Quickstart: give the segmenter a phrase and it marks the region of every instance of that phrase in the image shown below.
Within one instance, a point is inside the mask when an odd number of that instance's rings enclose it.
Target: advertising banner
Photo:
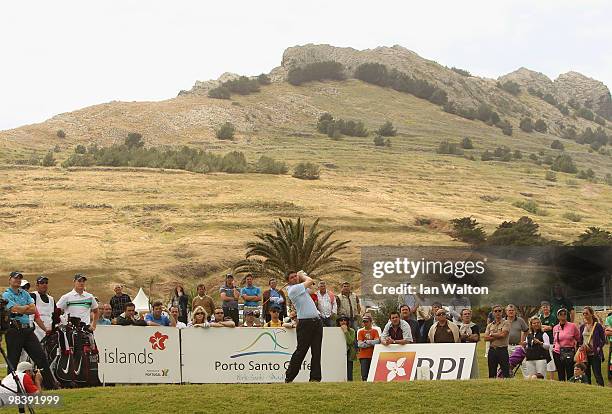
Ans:
[[[95,332],[95,338],[99,351],[100,360],[98,368],[99,380],[104,383],[181,383],[179,329],[170,327],[98,326]]]
[[[297,342],[295,329],[275,328],[210,328],[206,329],[195,328],[181,330],[183,372],[183,382],[192,383],[261,383],[284,382],[286,370],[292,354],[295,350]],[[333,382],[346,381],[346,344],[344,335],[340,328],[324,328],[322,348],[322,381]],[[311,355],[309,350],[295,382],[305,382],[309,380]]]
[[[476,343],[450,343],[448,344],[414,344],[385,346],[380,344],[375,346],[368,381],[372,382],[409,381],[419,379],[440,380],[477,378]],[[419,374],[425,375],[422,378]]]

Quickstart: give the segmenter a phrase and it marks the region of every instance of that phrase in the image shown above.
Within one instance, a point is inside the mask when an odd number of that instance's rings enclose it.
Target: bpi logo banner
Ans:
[[[98,373],[100,381],[110,383],[177,383],[181,382],[179,329],[170,327],[108,326],[100,326],[96,329],[95,337],[99,350],[100,360]]]
[[[371,366],[368,377],[368,381],[373,382],[407,381],[416,380],[418,371],[424,367],[428,371],[430,380],[451,379],[464,379],[477,378],[476,351],[476,344],[417,344],[384,346],[379,344],[375,346]]]

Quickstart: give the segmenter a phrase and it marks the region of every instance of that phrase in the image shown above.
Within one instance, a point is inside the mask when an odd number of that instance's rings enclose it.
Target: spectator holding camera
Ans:
[[[25,393],[30,395],[39,394],[42,389],[42,376],[39,370],[34,370],[32,364],[26,361],[22,361],[17,366],[15,370],[15,374],[20,382],[21,384],[21,389],[25,391]],[[0,391],[3,394],[5,389],[14,393],[14,395],[21,395],[21,393],[12,374],[10,373],[1,380],[2,387],[7,387]]]

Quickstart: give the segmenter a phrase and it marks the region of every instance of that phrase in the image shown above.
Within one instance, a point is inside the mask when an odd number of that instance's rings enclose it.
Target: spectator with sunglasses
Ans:
[[[232,328],[237,327],[233,320],[230,316],[225,317],[223,308],[217,307],[214,311],[213,318],[211,318],[210,327],[227,327]]]
[[[487,355],[488,361],[488,368],[489,378],[497,378],[497,367],[499,366],[501,370],[503,378],[510,378],[509,365],[509,355],[508,350],[510,326],[510,322],[506,320],[502,319],[502,315],[503,309],[501,305],[495,305],[493,308],[494,321],[487,325],[485,332],[485,340],[491,344]]]
[[[193,327],[208,328],[209,324],[207,321],[207,314],[203,306],[197,306],[193,312],[192,321],[189,322],[188,327]]]
[[[456,324],[448,321],[446,312],[443,308],[436,310],[435,317],[436,320],[428,331],[428,343],[456,343],[460,342],[459,329]]]
[[[47,333],[50,333],[54,325],[58,323],[60,319],[55,316],[58,312],[56,307],[54,298],[48,294],[48,283],[49,279],[45,276],[39,276],[36,280],[36,290],[30,293],[30,295],[34,301],[35,306],[46,329],[44,330],[36,324],[34,333],[40,341],[45,337]]]
[[[573,376],[574,362],[574,357],[578,341],[580,338],[580,333],[578,327],[573,323],[568,321],[568,312],[566,308],[562,308],[557,311],[557,317],[558,323],[553,328],[553,337],[554,341],[553,348],[553,357],[558,374],[558,381],[566,381]]]

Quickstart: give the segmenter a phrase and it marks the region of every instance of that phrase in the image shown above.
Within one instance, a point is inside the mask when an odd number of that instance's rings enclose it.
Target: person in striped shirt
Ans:
[[[80,319],[85,325],[89,326],[89,330],[93,332],[95,330],[98,318],[98,304],[94,297],[91,293],[85,291],[85,283],[87,279],[84,275],[77,273],[74,277],[74,289],[62,296],[57,303],[57,308],[61,309],[68,317],[75,317]]]

